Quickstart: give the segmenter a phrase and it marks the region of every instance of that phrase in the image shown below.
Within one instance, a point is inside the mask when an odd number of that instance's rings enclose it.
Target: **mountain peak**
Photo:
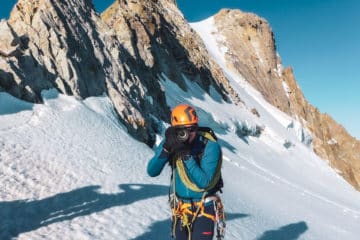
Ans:
[[[226,65],[243,77],[255,88],[261,93],[264,98],[274,106],[296,119],[299,119],[305,127],[309,129],[312,134],[312,145],[316,153],[321,157],[329,160],[330,164],[339,171],[341,175],[357,189],[360,190],[360,163],[359,165],[360,153],[359,142],[348,133],[341,125],[337,123],[327,114],[323,114],[306,100],[301,90],[296,81],[291,67],[285,68],[282,67],[280,58],[277,53],[274,37],[271,28],[266,20],[251,13],[245,13],[239,10],[234,10],[224,9],[214,16],[214,22],[218,34],[222,36],[224,40],[218,43],[227,49],[225,55]]]

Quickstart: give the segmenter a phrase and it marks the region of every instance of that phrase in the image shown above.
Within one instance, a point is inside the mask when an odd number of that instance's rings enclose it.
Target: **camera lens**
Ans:
[[[177,138],[180,142],[184,142],[188,140],[189,136],[189,131],[186,129],[179,129],[177,132]]]

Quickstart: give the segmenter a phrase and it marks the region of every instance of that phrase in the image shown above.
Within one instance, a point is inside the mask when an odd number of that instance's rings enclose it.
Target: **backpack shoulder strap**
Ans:
[[[217,137],[212,129],[208,127],[199,127],[198,130],[198,134],[202,136],[208,140],[215,142],[217,142]]]

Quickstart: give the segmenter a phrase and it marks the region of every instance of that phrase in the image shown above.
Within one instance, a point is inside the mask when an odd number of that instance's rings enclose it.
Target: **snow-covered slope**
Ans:
[[[54,90],[43,92],[44,104],[40,105],[22,102],[5,93],[0,94],[0,240],[16,237],[20,239],[105,239],[162,240],[169,239],[170,224],[167,200],[169,177],[168,167],[159,178],[151,178],[146,175],[146,164],[154,152],[145,145],[133,139],[118,121],[112,105],[107,96],[87,99],[83,101],[59,94]],[[225,103],[213,89],[208,94],[199,87],[187,81],[188,91],[184,92],[164,75],[161,81],[170,107],[182,101],[193,104],[196,108],[202,124],[212,127],[218,135],[224,154],[223,176],[225,184],[223,198],[227,213],[227,240],[249,239],[266,240],[296,239],[317,240],[321,239],[334,240],[342,239],[355,240],[360,234],[360,195],[322,160],[313,153],[306,132],[295,121],[265,102],[261,96],[238,76],[229,71],[221,61],[221,53],[211,32],[211,23],[192,24],[195,29],[202,29],[201,35],[206,37],[209,52],[219,54],[216,58],[232,82],[233,86],[244,101],[247,107]],[[249,111],[253,108],[257,108],[260,119]],[[254,136],[242,135],[244,129]],[[264,129],[260,135],[256,136],[257,129]]]
[[[165,203],[167,190],[165,184],[160,185],[145,175],[145,162],[153,153],[146,145],[132,139],[117,121],[110,101],[107,97],[95,98],[88,98],[84,102],[80,102],[71,97],[59,95],[54,91],[44,93],[45,105],[31,105],[17,101],[5,93],[0,94],[1,110],[6,106],[14,106],[17,113],[8,114],[2,110],[0,117],[0,180],[1,184],[0,197],[0,239],[4,240],[19,234],[19,239],[130,239],[143,233],[144,225],[150,225],[153,217],[143,215],[148,212],[147,207],[158,197],[162,196]],[[160,209],[154,218],[166,218],[165,210]]]

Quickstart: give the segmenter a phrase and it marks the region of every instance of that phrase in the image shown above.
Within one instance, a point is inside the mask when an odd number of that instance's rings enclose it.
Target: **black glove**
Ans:
[[[174,127],[170,127],[166,130],[165,135],[165,141],[163,145],[164,150],[171,154],[177,153],[178,154],[190,154],[191,150],[191,145],[185,142],[183,142],[178,138],[177,133],[177,129]]]

